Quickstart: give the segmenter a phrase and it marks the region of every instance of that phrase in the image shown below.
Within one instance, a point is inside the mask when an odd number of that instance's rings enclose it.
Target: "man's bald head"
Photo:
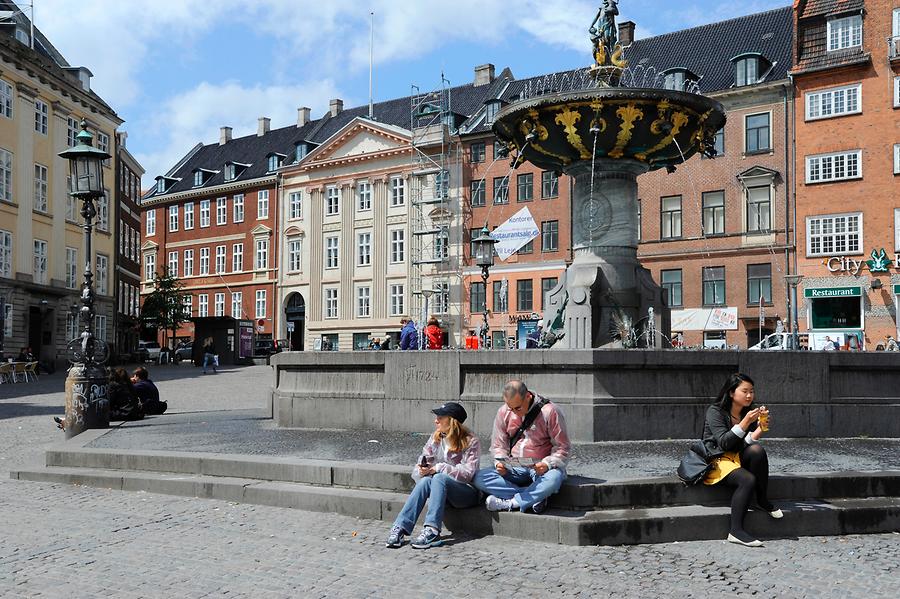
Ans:
[[[514,378],[506,383],[503,390],[503,396],[504,400],[513,397],[525,396],[528,392],[527,387],[523,381]]]
[[[527,388],[524,382],[520,380],[514,379],[506,383],[503,390],[503,398],[506,405],[510,410],[522,418],[528,412],[532,404],[534,396]]]

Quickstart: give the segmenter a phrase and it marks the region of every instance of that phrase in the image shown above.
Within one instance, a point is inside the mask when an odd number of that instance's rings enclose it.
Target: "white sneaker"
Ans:
[[[784,515],[781,509],[776,509],[767,513],[773,518],[776,519],[781,519],[785,516]]]
[[[492,495],[488,495],[485,502],[486,508],[490,511],[511,511],[513,507],[513,499],[502,499]]]

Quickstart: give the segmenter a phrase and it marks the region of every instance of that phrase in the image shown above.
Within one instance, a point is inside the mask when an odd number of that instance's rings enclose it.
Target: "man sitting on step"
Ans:
[[[486,507],[491,511],[531,510],[535,513],[541,513],[547,508],[547,499],[559,490],[566,477],[566,467],[571,447],[563,415],[559,408],[548,400],[530,391],[522,380],[511,380],[503,388],[504,404],[499,409],[493,425],[491,453],[495,461],[494,468],[483,469],[476,473],[472,485],[487,494]]]

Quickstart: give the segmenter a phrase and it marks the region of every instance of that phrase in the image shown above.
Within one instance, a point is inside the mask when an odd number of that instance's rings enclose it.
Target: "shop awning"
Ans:
[[[848,297],[859,297],[863,294],[860,286],[850,286],[848,287],[811,288],[804,289],[804,297],[811,299],[835,298]]]

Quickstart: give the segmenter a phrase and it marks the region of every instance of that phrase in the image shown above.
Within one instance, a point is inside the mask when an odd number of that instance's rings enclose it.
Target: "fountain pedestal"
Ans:
[[[665,334],[669,331],[669,310],[663,299],[664,291],[654,281],[650,272],[638,262],[637,176],[648,171],[648,166],[640,161],[627,159],[598,159],[593,161],[576,161],[563,170],[573,178],[572,224],[574,259],[556,290],[550,296],[550,310],[565,300],[564,334],[555,347],[574,349],[601,347],[613,343],[618,339],[613,318],[625,317],[638,332],[646,330],[651,306],[655,317],[654,329]],[[657,345],[661,337],[651,340],[645,335],[636,340],[639,346]]]

